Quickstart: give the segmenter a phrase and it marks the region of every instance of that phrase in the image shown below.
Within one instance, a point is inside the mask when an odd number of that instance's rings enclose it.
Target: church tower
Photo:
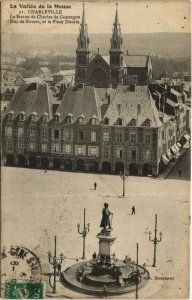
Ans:
[[[78,45],[76,51],[76,69],[75,80],[75,84],[83,83],[86,84],[87,82],[87,67],[89,63],[89,56],[90,52],[89,47],[89,43],[90,43],[88,35],[88,29],[85,18],[84,2],[83,5],[83,9],[82,20],[80,26],[80,30],[79,35],[77,41]]]
[[[112,85],[117,85],[117,84],[122,82],[123,78],[123,52],[122,48],[123,40],[121,36],[121,31],[118,14],[118,4],[116,4],[116,8],[115,21],[113,24],[113,28],[112,37],[110,41],[111,45],[111,47],[109,51],[110,57],[111,80]]]

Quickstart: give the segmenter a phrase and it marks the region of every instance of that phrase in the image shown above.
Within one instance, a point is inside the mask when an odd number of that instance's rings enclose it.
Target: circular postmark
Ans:
[[[3,248],[1,255],[1,282],[5,291],[5,298],[10,298],[10,292],[12,297],[19,298],[30,298],[34,295],[40,290],[41,282],[41,275],[42,273],[40,261],[36,254],[24,247],[20,246],[12,246],[8,248]]]

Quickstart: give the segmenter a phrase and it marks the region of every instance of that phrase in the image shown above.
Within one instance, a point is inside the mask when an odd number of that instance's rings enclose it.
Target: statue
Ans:
[[[108,208],[109,204],[108,203],[104,203],[104,207],[102,213],[102,218],[100,226],[101,227],[105,230],[108,225],[109,229],[113,229],[111,227],[110,219],[110,215],[112,215],[114,214],[110,212]]]

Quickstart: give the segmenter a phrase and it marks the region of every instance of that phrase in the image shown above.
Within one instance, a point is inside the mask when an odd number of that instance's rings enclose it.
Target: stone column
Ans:
[[[76,161],[74,160],[72,160],[72,171],[75,171],[76,169]]]
[[[138,175],[141,176],[143,175],[143,168],[142,164],[139,164],[138,167]]]
[[[99,255],[102,257],[106,257],[110,258],[112,254],[112,250],[111,247],[114,242],[116,238],[117,237],[112,237],[111,234],[112,229],[104,229],[106,230],[102,230],[97,236],[97,237],[99,240]]]
[[[84,160],[85,162],[85,171],[88,172],[89,170],[90,163],[89,160]]]
[[[49,157],[49,169],[52,169],[53,167],[53,158],[51,157]]]
[[[64,170],[64,159],[61,159],[61,163],[60,168],[62,170]]]
[[[156,164],[152,166],[152,176],[154,177],[158,177],[159,169],[157,163]]]
[[[25,166],[28,167],[29,167],[29,156],[26,156],[25,159]]]
[[[14,155],[14,165],[17,166],[18,166],[18,156],[16,155]]]
[[[39,155],[37,158],[37,168],[41,168],[41,157]]]

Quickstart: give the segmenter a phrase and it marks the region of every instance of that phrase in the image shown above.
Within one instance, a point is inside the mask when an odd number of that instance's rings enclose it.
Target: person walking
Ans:
[[[61,273],[61,263],[58,263],[57,267],[58,269],[58,273],[56,274],[60,275]]]
[[[132,216],[134,214],[135,216],[135,208],[136,207],[132,206]]]
[[[97,183],[95,181],[94,185],[95,191],[97,188]]]
[[[182,172],[181,171],[180,169],[178,172],[179,177],[181,177]]]

